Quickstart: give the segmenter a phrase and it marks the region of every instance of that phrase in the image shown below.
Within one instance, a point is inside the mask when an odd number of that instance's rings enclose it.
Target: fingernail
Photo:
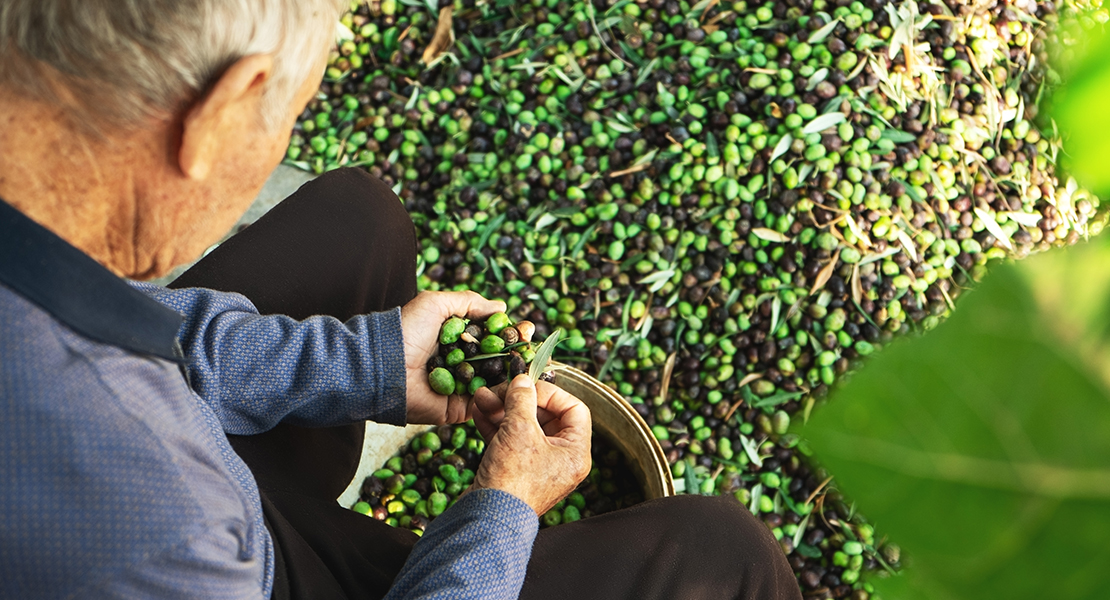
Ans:
[[[524,389],[533,387],[534,384],[529,376],[525,374],[521,374],[512,380],[510,385],[510,389]]]

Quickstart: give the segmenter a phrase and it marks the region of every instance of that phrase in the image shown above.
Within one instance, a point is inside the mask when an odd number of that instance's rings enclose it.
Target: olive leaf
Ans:
[[[846,121],[846,117],[843,112],[835,111],[817,116],[812,120],[803,128],[802,132],[805,136],[814,133],[818,133]]]
[[[1037,226],[1043,217],[1039,214],[1033,214],[1016,211],[1007,211],[1000,213],[1005,215],[1010,219],[1028,228]]]
[[[898,253],[903,250],[898,247],[889,247],[888,249],[880,253],[869,255],[860,260],[858,264],[862,266],[874,262],[885,259]]]
[[[899,228],[896,232],[896,236],[901,244],[903,248],[912,261],[916,262],[918,258],[914,242],[904,230]]]
[[[555,348],[561,340],[564,330],[558,327],[554,332],[552,332],[536,352],[535,356],[532,361],[529,368],[529,377],[532,379],[533,383],[538,382],[541,376],[547,368]]]
[[[755,408],[765,409],[780,405],[799,398],[806,394],[802,391],[796,392],[779,392],[767,397],[758,399],[751,404]]]
[[[816,44],[820,43],[826,39],[840,22],[839,18],[830,21],[819,29],[812,33],[807,40],[807,44]]]
[[[823,407],[816,411],[804,431],[815,453],[837,478],[839,488],[858,502],[858,508],[902,546],[907,566],[899,576],[872,582],[883,597],[906,599],[940,598],[981,600],[1038,598],[1081,599],[1105,597],[1104,575],[1110,552],[1110,408],[1110,238],[1100,238],[1088,244],[1000,266],[962,300],[951,318],[927,336],[898,343],[879,354]]]
[[[774,148],[768,162],[773,162],[788,151],[793,141],[792,135],[788,133],[785,133]]]
[[[789,236],[774,230],[767,228],[753,228],[751,231],[754,235],[760,239],[773,242],[786,243],[792,239]]]
[[[880,139],[886,139],[896,143],[911,143],[916,141],[917,137],[910,133],[895,129],[884,129],[880,134]]]
[[[759,506],[763,493],[763,485],[761,483],[754,485],[751,491],[751,501],[749,507],[750,512],[754,515],[760,515]]]
[[[820,68],[807,80],[806,87],[806,91],[811,91],[817,87],[822,82],[826,80],[829,74],[829,70],[826,68]]]
[[[1085,52],[1086,56],[1069,76],[1068,85],[1059,90],[1053,100],[1052,116],[1068,140],[1067,152],[1063,159],[1071,174],[1095,192],[1104,193],[1110,190],[1110,170],[1105,168],[1110,160],[1110,114],[1105,109],[1105,101],[1110,91],[1110,61],[1105,60],[1110,53],[1110,36],[1099,27],[1085,32],[1089,39],[1075,46]]]
[[[978,217],[990,234],[1002,243],[1007,249],[1012,250],[1013,248],[1009,235],[1001,229],[994,216],[979,207],[974,207],[973,212]]]

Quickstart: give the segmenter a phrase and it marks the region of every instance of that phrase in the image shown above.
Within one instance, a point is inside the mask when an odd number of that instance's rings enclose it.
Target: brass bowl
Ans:
[[[555,384],[583,401],[591,410],[594,430],[601,433],[628,458],[630,467],[641,484],[646,499],[655,499],[675,495],[674,483],[663,451],[651,429],[635,409],[621,395],[591,376],[578,369],[552,361]]]
[[[595,432],[600,432],[629,459],[629,465],[643,488],[645,500],[675,495],[674,483],[662,449],[647,423],[625,399],[615,391],[579,369],[553,361],[551,365],[555,379],[554,383],[581,400],[590,408]],[[337,500],[343,507],[349,507],[358,501],[362,481],[403,448],[412,437],[434,428],[428,425],[411,425],[403,428],[367,422],[363,453],[356,475],[347,488]]]

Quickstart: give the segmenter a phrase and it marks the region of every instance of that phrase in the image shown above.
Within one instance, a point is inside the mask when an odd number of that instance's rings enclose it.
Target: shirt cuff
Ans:
[[[407,392],[404,343],[401,319],[401,309],[398,307],[391,310],[355,318],[374,319],[373,326],[367,328],[370,335],[369,346],[378,350],[376,354],[380,395],[377,410],[368,418],[376,422],[401,426],[406,425],[407,409]]]
[[[539,523],[537,516],[533,509],[517,497],[503,491],[483,489],[468,493],[430,524],[414,547],[386,600],[448,598],[463,600],[513,600],[517,598],[523,585]]]
[[[466,493],[448,510],[430,524],[429,529],[441,523],[445,525],[452,521],[470,518],[471,515],[476,515],[483,520],[490,521],[509,530],[517,537],[529,540],[529,546],[538,532],[539,520],[533,508],[515,495],[496,489],[478,489]]]

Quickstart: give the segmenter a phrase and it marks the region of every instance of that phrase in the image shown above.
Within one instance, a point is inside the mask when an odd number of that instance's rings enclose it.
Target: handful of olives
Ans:
[[[437,393],[445,395],[453,394],[472,395],[482,386],[494,386],[526,372],[535,355],[531,342],[535,327],[530,321],[523,321],[514,324],[504,312],[498,312],[482,320],[453,317],[444,322],[440,331],[438,352],[427,362],[430,386]]]

